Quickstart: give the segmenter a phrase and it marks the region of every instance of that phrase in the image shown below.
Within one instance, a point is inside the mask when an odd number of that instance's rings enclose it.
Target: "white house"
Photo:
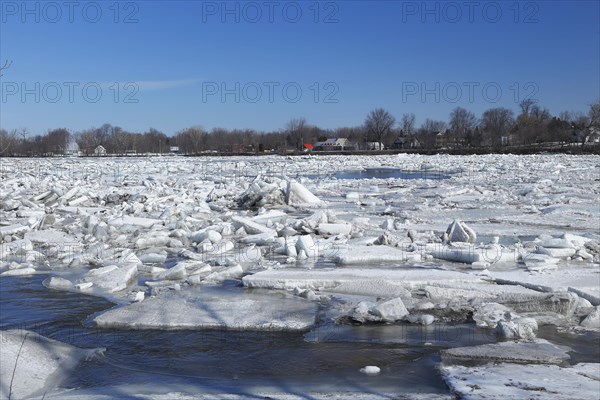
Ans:
[[[97,156],[106,156],[107,153],[105,147],[101,145],[98,145],[94,150],[94,155]]]
[[[80,149],[78,145],[75,141],[70,141],[66,146],[64,153],[65,156],[78,156],[80,151]]]
[[[366,145],[366,149],[369,150],[384,150],[385,148],[384,144],[380,142],[367,142]]]
[[[322,142],[318,142],[314,144],[314,149],[317,151],[338,151],[351,150],[355,150],[355,145],[346,138],[331,138]]]

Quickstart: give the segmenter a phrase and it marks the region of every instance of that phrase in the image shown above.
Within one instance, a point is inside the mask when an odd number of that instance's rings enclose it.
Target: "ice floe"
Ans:
[[[489,363],[490,362],[504,362],[524,364],[549,364],[566,365],[570,359],[569,352],[573,350],[569,347],[556,345],[542,339],[537,339],[534,341],[510,341],[466,347],[459,347],[443,350],[441,353],[444,363],[479,362]]]
[[[20,399],[44,397],[45,393],[52,390],[66,375],[68,371],[76,366],[80,361],[93,358],[102,354],[103,349],[86,350],[75,347],[44,337],[34,332],[22,330],[2,330],[0,334],[0,397],[8,399]]]
[[[470,323],[484,329],[494,339],[520,339],[514,346],[505,343],[467,350],[455,349],[451,356],[461,360],[470,350],[473,359],[485,364],[485,353],[492,362],[526,363],[553,362],[560,367],[520,365],[524,377],[517,382],[507,364],[480,367],[498,375],[503,385],[460,366],[446,366],[448,379],[455,391],[465,398],[484,398],[519,397],[567,396],[569,385],[548,385],[537,381],[539,374],[582,380],[584,398],[592,366],[564,367],[563,349],[535,338],[547,323],[591,335],[600,329],[600,243],[596,156],[547,155],[407,156],[328,156],[288,158],[273,155],[259,158],[210,158],[220,168],[198,171],[198,161],[184,158],[119,160],[108,158],[102,160],[74,159],[72,175],[63,176],[63,160],[48,159],[43,173],[29,173],[38,160],[7,159],[0,174],[0,279],[43,273],[47,289],[81,292],[119,300],[119,307],[94,317],[100,327],[180,329],[309,329],[317,320],[329,323],[357,322],[423,325],[416,328],[429,329],[446,322]],[[361,171],[367,175],[378,168],[414,172],[413,179],[376,177],[353,179],[338,172]],[[214,294],[210,288],[240,285],[235,295]],[[119,171],[91,176],[86,169]],[[469,370],[475,382],[454,380],[451,376],[467,377]],[[266,160],[268,172],[255,167]],[[433,173],[445,179],[429,179]]]
[[[220,329],[243,330],[307,330],[315,323],[316,305],[309,301],[280,294],[254,294],[235,293],[224,296],[207,292],[203,289],[185,289],[187,290],[161,292],[158,296],[148,298],[141,302],[131,304],[107,311],[95,317],[93,321],[98,327],[133,329]]]
[[[443,366],[441,370],[445,380],[453,391],[463,399],[505,400],[510,399],[576,399],[587,400],[597,398],[600,379],[600,364],[579,364],[569,367],[562,367],[554,365],[533,364],[525,365],[509,363],[487,364],[482,366],[470,367],[456,365],[450,366]]]

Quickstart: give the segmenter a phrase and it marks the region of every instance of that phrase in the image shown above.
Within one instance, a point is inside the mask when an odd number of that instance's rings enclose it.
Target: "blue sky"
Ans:
[[[41,134],[50,128],[67,127],[75,132],[108,122],[139,133],[153,127],[170,135],[180,129],[192,126],[278,130],[293,117],[305,117],[308,122],[325,128],[360,125],[372,108],[385,107],[399,120],[403,113],[415,113],[418,125],[426,118],[447,120],[451,110],[459,105],[479,115],[491,107],[506,107],[518,111],[518,101],[530,96],[556,115],[563,110],[587,112],[590,102],[600,99],[600,6],[598,1],[471,2],[353,1],[259,1],[255,2],[157,1],[81,1],[69,6],[62,2],[29,2],[1,0],[0,5],[0,59],[14,62],[1,79],[0,126],[5,129],[27,127],[32,134]]]

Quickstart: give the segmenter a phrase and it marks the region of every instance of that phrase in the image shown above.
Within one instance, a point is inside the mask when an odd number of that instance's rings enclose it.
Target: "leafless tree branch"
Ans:
[[[7,59],[2,67],[0,67],[0,76],[4,76],[3,75],[1,72],[8,69],[12,65],[12,61]]]

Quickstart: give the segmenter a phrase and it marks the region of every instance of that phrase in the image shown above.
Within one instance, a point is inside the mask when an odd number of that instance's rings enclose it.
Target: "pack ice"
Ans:
[[[64,174],[64,160],[46,159],[42,170],[38,160],[6,159],[0,172],[0,279],[43,273],[47,289],[74,291],[111,299],[119,305],[94,317],[97,327],[183,329],[281,329],[304,330],[321,323],[434,324],[467,323],[488,331],[492,337],[516,341],[518,348],[505,345],[472,349],[482,369],[504,378],[506,395],[568,393],[571,383],[558,387],[537,382],[540,373],[569,379],[591,389],[590,366],[564,366],[562,351],[537,340],[541,326],[552,325],[576,335],[600,332],[600,242],[597,173],[597,156],[550,155],[400,156],[236,157],[229,158],[71,159],[74,167]],[[441,372],[455,391],[466,398],[492,396],[501,387],[463,365],[445,364]],[[413,180],[400,177],[345,179],[338,172],[381,170],[419,172]],[[484,360],[500,360],[502,352],[538,352],[534,355],[487,365]],[[522,371],[520,384],[508,378],[510,371]],[[474,378],[473,385],[490,389],[469,389],[470,380],[461,381],[470,372]],[[463,359],[469,351],[456,351],[447,358]],[[541,359],[555,360],[557,365],[533,365]],[[448,179],[428,179],[433,172]]]

